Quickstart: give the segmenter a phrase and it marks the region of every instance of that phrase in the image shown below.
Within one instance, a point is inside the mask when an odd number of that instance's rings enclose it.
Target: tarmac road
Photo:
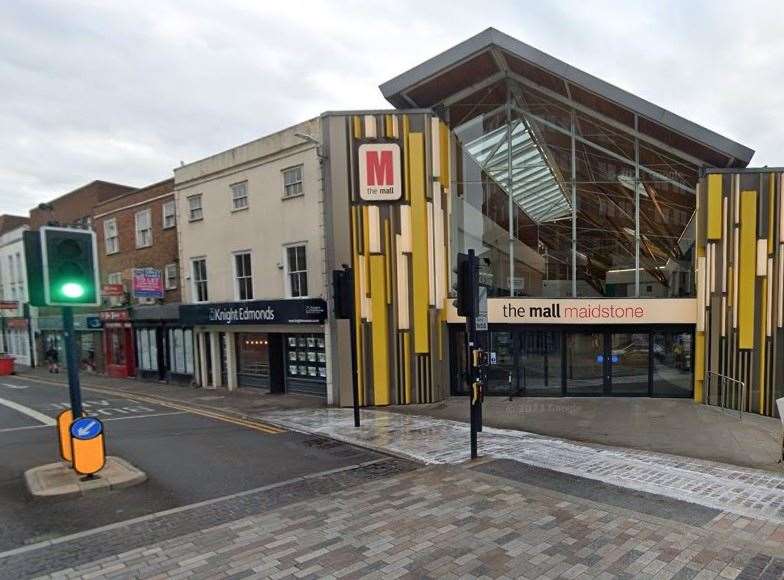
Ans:
[[[56,431],[52,424],[58,413],[69,405],[67,388],[13,377],[0,377],[0,523],[0,551],[160,511],[333,469],[362,463],[383,457],[370,451],[295,432],[280,430],[261,422],[240,420],[226,415],[206,416],[203,411],[179,404],[172,406],[149,400],[133,400],[87,388],[83,389],[85,414],[104,420],[108,454],[120,456],[146,472],[150,480],[138,487],[54,502],[31,501],[25,491],[23,472],[29,468],[59,460]]]

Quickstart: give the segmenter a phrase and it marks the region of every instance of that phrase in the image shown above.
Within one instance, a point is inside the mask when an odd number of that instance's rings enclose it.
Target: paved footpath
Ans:
[[[779,578],[784,571],[783,527],[701,507],[690,510],[678,505],[667,506],[643,493],[623,500],[627,507],[611,505],[604,500],[630,492],[601,490],[596,501],[540,486],[558,476],[535,472],[530,478],[534,485],[519,476],[520,463],[493,461],[472,467],[439,465],[402,473],[157,543],[152,541],[130,550],[52,573],[48,578],[384,578],[680,578]],[[658,516],[639,512],[647,506],[658,512]]]
[[[649,492],[737,514],[760,518],[778,523],[784,523],[784,474],[659,453],[578,443],[557,438],[537,435],[521,431],[486,428],[479,435],[479,454],[486,457],[515,460],[522,463],[603,482],[635,490]],[[264,414],[264,419],[290,428],[324,435],[347,442],[381,450],[430,464],[457,464],[469,460],[469,425],[461,422],[378,411],[362,411],[362,427],[354,428],[352,411],[348,409],[297,409],[274,411]]]

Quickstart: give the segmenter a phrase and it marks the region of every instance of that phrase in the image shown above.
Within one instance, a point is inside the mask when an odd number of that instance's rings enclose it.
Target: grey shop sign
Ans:
[[[278,300],[184,305],[180,305],[180,322],[185,324],[200,325],[248,325],[271,324],[306,324],[321,323],[326,319],[327,313],[326,301],[319,299],[293,299],[291,300]]]

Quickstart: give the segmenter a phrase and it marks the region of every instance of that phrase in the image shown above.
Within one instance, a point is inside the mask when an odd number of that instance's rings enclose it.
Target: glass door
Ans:
[[[519,333],[520,340],[518,362],[518,387],[520,392],[527,396],[560,396],[562,392],[561,331],[524,331]]]
[[[516,333],[509,331],[491,331],[489,349],[490,355],[490,364],[487,370],[487,395],[503,395],[516,394],[514,387],[515,349],[514,340]]]
[[[595,396],[605,394],[605,386],[609,381],[606,370],[607,365],[605,354],[607,350],[606,345],[608,335],[603,332],[576,332],[567,334],[565,358],[566,366],[566,396],[591,395]]]
[[[609,359],[610,365],[611,394],[625,396],[649,395],[650,355],[650,336],[648,332],[639,333],[619,332],[614,332],[609,335],[611,349]]]

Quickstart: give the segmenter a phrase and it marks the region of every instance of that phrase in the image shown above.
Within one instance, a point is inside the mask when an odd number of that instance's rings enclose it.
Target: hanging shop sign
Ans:
[[[358,147],[359,179],[359,195],[362,200],[374,202],[399,200],[402,196],[401,163],[400,146],[396,143],[364,143]]]
[[[0,300],[0,310],[16,310],[19,305],[18,301],[14,300]]]
[[[153,268],[133,268],[133,295],[137,298],[148,298],[159,299],[164,297],[164,291],[162,275],[160,270]]]
[[[99,312],[99,316],[101,321],[110,322],[120,321],[122,322],[130,320],[130,315],[128,310],[124,309],[119,309],[115,310],[105,310]]]
[[[124,296],[125,292],[123,284],[103,284],[101,292],[104,297],[113,297]]]
[[[327,305],[323,299],[292,299],[290,300],[281,300],[237,302],[208,304],[192,304],[180,306],[180,323],[188,325],[248,325],[271,324],[320,324],[327,318]]]
[[[488,321],[492,324],[696,324],[697,306],[696,299],[686,298],[656,299],[573,299],[493,298],[488,300]],[[447,300],[448,321],[452,323],[463,322],[462,318],[458,317],[451,300]]]

